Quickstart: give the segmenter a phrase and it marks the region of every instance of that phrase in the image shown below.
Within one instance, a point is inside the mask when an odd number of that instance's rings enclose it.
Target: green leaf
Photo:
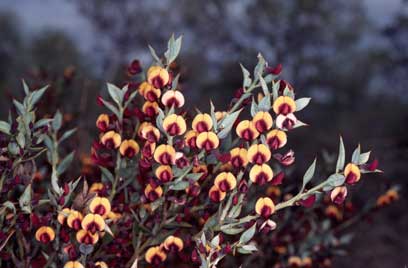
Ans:
[[[360,154],[358,164],[361,165],[362,165],[368,162],[370,155],[371,152],[369,152],[371,151]]]
[[[24,149],[25,147],[25,137],[24,133],[20,132],[17,135],[16,140],[18,144],[20,147],[20,148]]]
[[[72,136],[76,131],[77,129],[75,128],[73,129],[71,129],[67,131],[63,134],[59,140],[59,143],[61,143],[65,140]]]
[[[251,107],[251,108],[250,112],[252,117],[254,117],[259,111],[258,105],[256,103],[254,98],[252,98]]]
[[[60,163],[57,168],[57,176],[59,176],[66,171],[66,170],[72,162],[72,161],[74,157],[75,152],[72,152],[66,156]]]
[[[47,125],[53,121],[53,119],[45,118],[38,120],[34,125],[34,129],[40,128]]]
[[[120,107],[121,107],[124,95],[124,91],[121,90],[121,89],[110,83],[107,83],[108,92],[113,101]]]
[[[168,43],[168,48],[164,55],[166,56],[167,62],[168,65],[172,63],[177,57],[181,49],[182,37],[182,36],[176,39],[174,37],[174,33],[169,40]]]
[[[328,179],[327,180],[329,186],[335,187],[343,185],[345,180],[345,176],[341,174],[337,173],[330,175]]]
[[[19,201],[19,205],[23,212],[30,213],[32,212],[31,206],[32,192],[31,188],[31,184],[29,184],[26,188],[21,196],[20,195]]]
[[[359,144],[356,149],[354,151],[352,155],[352,160],[351,160],[353,163],[358,165],[360,157],[360,155],[361,149]]]
[[[154,49],[154,48],[149,45],[148,46],[148,47],[152,56],[158,65],[159,64],[161,67],[162,65],[161,61],[160,59]]]
[[[313,162],[309,167],[305,173],[303,177],[302,192],[305,188],[305,187],[310,181],[313,177],[315,172],[316,162],[316,157]]]
[[[21,115],[25,114],[26,110],[25,112],[25,108],[24,105],[16,100],[13,100],[13,102],[17,109],[18,114]]]
[[[172,190],[178,191],[183,190],[184,190],[189,186],[189,182],[185,181],[179,181],[174,184],[170,185],[169,189]]]
[[[62,115],[60,111],[59,110],[55,113],[54,118],[52,122],[52,128],[56,131],[57,131],[61,128],[62,124]]]
[[[49,87],[47,86],[44,87],[31,93],[31,99],[30,103],[29,103],[32,108],[41,98],[47,89]]]
[[[17,143],[13,142],[10,142],[8,145],[7,150],[8,148],[8,152],[9,152],[13,155],[18,155],[19,153],[19,145],[18,147]]]
[[[250,228],[243,233],[242,234],[240,237],[239,242],[241,244],[245,244],[250,241],[253,237],[255,233],[256,229],[256,224],[253,224]]]
[[[338,157],[336,165],[336,173],[343,169],[345,164],[345,149],[342,137],[340,135],[339,152]]]
[[[255,245],[249,244],[250,245],[246,245],[242,246],[242,249],[246,251],[253,252],[258,250]]]
[[[230,235],[235,235],[243,232],[244,230],[244,228],[240,227],[225,227],[221,226],[220,230],[224,233]]]
[[[275,101],[278,97],[279,93],[278,95],[279,89],[279,82],[274,82],[273,80],[272,85],[272,92],[273,100]]]
[[[210,110],[211,118],[213,123],[213,127],[216,134],[218,129],[217,122],[215,114],[215,109],[214,105],[212,101],[210,101]]]
[[[270,93],[266,94],[264,98],[259,102],[258,107],[260,111],[269,111],[271,109],[271,105],[270,94],[268,94]]]
[[[295,101],[296,105],[296,111],[300,111],[302,110],[310,103],[311,99],[312,98],[300,98]]]
[[[260,84],[261,82],[261,87],[263,91],[263,94],[266,96],[270,94],[268,87],[265,81],[262,76],[259,76]]]
[[[234,123],[238,117],[242,109],[227,115],[220,123],[220,129],[223,129],[217,134],[220,139],[221,139],[225,138],[231,130],[233,126]]]
[[[261,79],[261,84],[263,79],[262,76],[265,68],[266,62],[264,58],[260,52],[257,56],[258,60],[258,62],[254,69],[254,72],[253,77],[254,77],[256,81],[258,78]]]
[[[99,167],[101,170],[102,175],[102,179],[106,179],[111,182],[113,183],[114,179],[114,177],[110,171],[104,167],[100,166]]]
[[[121,117],[119,110],[109,102],[101,98],[101,100],[105,107],[109,109],[112,112],[119,118]]]
[[[26,96],[30,94],[30,91],[28,86],[24,79],[22,79],[23,88]]]
[[[8,135],[10,135],[10,132],[11,128],[10,124],[4,121],[0,121],[0,132],[2,132]]]
[[[240,63],[241,70],[242,68],[243,78],[243,87],[244,89],[250,86],[252,82],[252,80],[251,80],[249,71],[241,64]]]

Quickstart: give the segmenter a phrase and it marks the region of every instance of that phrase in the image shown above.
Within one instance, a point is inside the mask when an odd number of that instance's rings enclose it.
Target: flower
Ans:
[[[160,138],[160,133],[159,129],[154,126],[151,123],[147,122],[143,122],[139,128],[138,132],[139,136],[148,141],[151,143],[158,142]]]
[[[92,193],[101,194],[101,193],[105,188],[104,184],[102,183],[96,183],[96,182],[92,184],[89,189],[89,193]]]
[[[237,125],[236,130],[237,135],[241,138],[248,141],[251,141],[255,139],[259,136],[259,133],[255,126],[253,122],[248,120],[243,120]]]
[[[274,150],[281,148],[285,146],[287,142],[287,136],[285,132],[277,129],[275,129],[267,133],[266,138],[266,142],[271,149]]]
[[[273,120],[271,115],[270,114],[270,113],[263,111],[258,111],[260,112],[256,113],[252,120],[253,123],[258,132],[262,133],[268,130],[272,127],[273,123]]]
[[[348,163],[350,164],[347,164],[344,170],[344,174],[346,183],[350,184],[354,184],[358,182],[359,181],[361,177],[361,173],[358,166],[352,163]]]
[[[94,197],[89,205],[89,209],[92,213],[101,215],[103,217],[107,217],[107,216],[111,211],[111,205],[109,199],[108,199],[104,197]]]
[[[275,212],[275,206],[272,200],[268,197],[262,197],[258,199],[255,206],[255,210],[257,214],[265,218],[267,218],[272,214]]]
[[[273,172],[270,166],[264,163],[265,164],[258,165],[254,165],[251,169],[249,173],[250,180],[254,183],[262,185],[272,180],[273,176]]]
[[[254,144],[249,147],[247,156],[250,163],[252,163],[260,165],[264,163],[269,161],[271,157],[271,153],[269,149],[266,145],[262,144]]]
[[[132,139],[128,139],[130,140],[124,140],[121,144],[119,150],[121,155],[128,158],[133,158],[140,150],[140,148],[136,141]]]
[[[60,213],[59,211],[57,218],[58,222],[62,225],[65,223],[67,218],[70,213],[71,209],[69,208],[64,208]]]
[[[158,179],[164,183],[171,181],[173,179],[173,175],[172,168],[168,165],[161,165],[156,169],[155,174]]]
[[[121,143],[121,139],[122,141],[120,134],[119,134],[114,131],[108,131],[110,132],[106,132],[100,139],[102,144],[108,148],[111,149],[115,148],[115,149],[119,147]]]
[[[55,238],[55,233],[53,229],[51,227],[47,226],[40,226],[42,227],[38,228],[35,234],[35,236],[36,240],[40,242],[45,244],[50,242],[54,240]]]
[[[91,231],[87,231],[82,229],[76,233],[76,239],[78,242],[83,244],[92,245],[97,243],[99,239],[99,237],[98,233],[92,233]]]
[[[341,220],[343,216],[341,210],[340,212],[339,208],[333,205],[329,205],[325,210],[325,214],[329,217],[335,219],[339,221]]]
[[[333,202],[337,204],[342,204],[344,201],[347,195],[347,187],[343,186],[337,186],[339,187],[335,187],[331,192],[330,197],[332,201]]]
[[[211,116],[208,114],[205,113],[201,114],[197,114],[193,120],[192,125],[193,130],[194,130],[199,133],[203,132],[207,132],[210,131],[213,126],[213,122]]]
[[[71,228],[75,230],[79,230],[81,227],[81,223],[83,219],[83,214],[78,211],[74,210],[70,210],[70,212],[67,218],[67,225]]]
[[[167,90],[163,95],[161,100],[164,106],[170,107],[174,106],[175,108],[179,108],[183,106],[184,106],[185,101],[184,96],[180,91],[176,90]]]
[[[291,130],[295,125],[297,123],[297,119],[295,115],[292,113],[286,115],[280,114],[278,115],[276,119],[276,126],[281,129],[287,130]]]
[[[159,107],[157,102],[146,101],[143,105],[142,108],[143,113],[145,113],[148,117],[152,117],[159,113]]]
[[[167,256],[160,246],[153,246],[155,247],[151,247],[146,251],[145,255],[145,259],[149,264],[158,265],[166,260]]]
[[[152,202],[156,200],[162,196],[163,192],[163,190],[161,186],[158,186],[154,187],[150,184],[148,184],[145,189],[144,192],[145,196],[148,200]]]
[[[169,145],[162,144],[157,147],[154,153],[154,157],[155,161],[163,165],[175,164],[175,158],[176,152],[173,146]]]
[[[66,262],[63,268],[84,268],[84,266],[78,261],[70,261]]]
[[[196,141],[198,134],[196,131],[192,130],[190,130],[185,134],[184,139],[185,145],[192,148],[197,148]]]
[[[172,235],[168,237],[167,237],[163,243],[164,248],[168,251],[178,252],[182,251],[182,250],[184,246],[183,240],[180,238]]]
[[[210,188],[209,193],[209,195],[210,199],[214,202],[219,202],[223,200],[226,196],[226,193],[222,191],[215,185],[214,185]]]
[[[170,80],[170,76],[167,70],[159,66],[152,66],[148,69],[147,74],[147,79],[148,83],[152,85],[156,88],[162,88],[168,84]]]
[[[157,88],[150,84],[144,84],[143,92],[143,96],[145,99],[146,100],[152,102],[157,101],[158,99],[161,95],[161,90]]]
[[[172,114],[168,116],[163,120],[163,129],[171,136],[175,136],[184,134],[186,130],[186,123],[183,117],[179,115],[173,114]]]
[[[196,143],[198,148],[200,149],[204,149],[207,151],[209,151],[218,148],[219,144],[219,140],[217,135],[213,132],[202,132],[197,136]]]
[[[248,160],[247,155],[248,151],[244,148],[233,148],[230,152],[230,163],[231,163],[233,167],[237,168],[244,167],[248,164]]]
[[[222,172],[215,178],[214,185],[216,185],[218,189],[224,192],[226,192],[230,191],[235,188],[237,183],[236,180],[235,176],[230,172]]]
[[[93,234],[94,234],[98,231],[100,232],[105,230],[105,222],[101,215],[97,214],[89,213],[83,219],[81,223],[81,226],[83,230],[91,232]]]
[[[95,263],[95,268],[108,268],[108,266],[105,262],[101,261],[99,261]]]
[[[287,96],[279,96],[274,102],[272,107],[274,111],[277,115],[281,115],[279,114],[286,115],[292,113],[296,111],[296,104],[294,100],[291,97]]]
[[[109,117],[107,114],[102,114],[98,116],[96,123],[97,128],[101,131],[103,132],[107,130],[110,122]]]

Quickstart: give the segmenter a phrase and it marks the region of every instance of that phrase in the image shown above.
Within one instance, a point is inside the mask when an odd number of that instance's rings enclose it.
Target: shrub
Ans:
[[[155,62],[143,73],[139,61],[134,61],[127,71],[135,80],[121,88],[111,84],[107,86],[110,99],[98,98],[98,102],[108,110],[97,118],[96,125],[100,133],[92,146],[90,161],[83,161],[87,175],[74,179],[66,173],[75,156],[74,152],[67,153],[63,143],[75,133],[75,129],[65,130],[61,113],[57,111],[52,118],[37,118],[35,106],[47,88],[31,91],[24,82],[25,99],[21,102],[14,100],[16,112],[10,114],[8,121],[0,121],[1,140],[0,223],[0,263],[2,267],[143,267],[167,265],[178,267],[233,267],[248,263],[279,267],[329,267],[332,256],[342,253],[342,247],[351,241],[351,235],[345,232],[346,228],[380,207],[387,205],[398,198],[397,187],[390,188],[374,202],[368,202],[361,208],[356,208],[348,199],[348,193],[366,173],[380,172],[377,161],[369,162],[370,152],[363,152],[359,146],[348,157],[341,137],[337,160],[334,164],[329,156],[324,159],[323,168],[319,168],[315,159],[306,171],[302,180],[289,179],[295,160],[294,151],[286,149],[288,134],[306,124],[301,121],[301,111],[310,103],[310,98],[297,98],[291,84],[278,78],[282,67],[270,68],[260,53],[253,75],[242,65],[243,85],[234,96],[228,108],[217,110],[210,101],[208,113],[199,111],[195,113],[183,110],[185,99],[179,88],[179,76],[172,67],[181,47],[181,39],[173,36],[163,57],[159,57],[151,50]]]

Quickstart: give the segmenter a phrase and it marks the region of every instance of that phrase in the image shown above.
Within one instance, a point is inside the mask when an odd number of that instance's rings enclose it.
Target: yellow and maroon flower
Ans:
[[[399,194],[397,190],[395,189],[389,189],[386,193],[378,197],[376,203],[377,207],[381,207],[389,205],[393,202],[399,199]]]
[[[66,262],[63,268],[84,268],[84,266],[78,261],[70,261]]]
[[[35,234],[35,236],[36,240],[40,242],[45,244],[50,242],[54,240],[55,238],[55,233],[53,229],[51,227],[47,226],[43,226],[39,228],[38,228]]]
[[[101,192],[105,190],[105,185],[102,183],[93,183],[89,189],[89,193],[93,193],[100,194]]]
[[[198,134],[196,131],[192,130],[190,130],[185,134],[184,139],[186,146],[190,147],[191,148],[197,148],[196,141]]]
[[[328,217],[333,218],[337,220],[341,220],[343,216],[341,210],[340,212],[339,208],[333,205],[329,205],[325,210],[325,213]]]
[[[159,113],[159,107],[157,102],[153,102],[147,101],[143,104],[142,109],[143,113],[145,113],[148,117],[152,117]]]
[[[259,135],[259,133],[255,126],[253,122],[248,120],[243,120],[237,125],[236,130],[237,135],[241,138],[245,140],[250,141],[256,139]]]
[[[170,76],[167,70],[166,69],[159,66],[152,66],[148,69],[147,74],[147,81],[152,85],[157,88],[162,88],[168,84],[170,80]]]
[[[210,131],[213,126],[213,124],[211,116],[208,114],[205,113],[201,114],[197,114],[193,120],[192,125],[193,130],[197,131],[198,133]]]
[[[71,209],[69,208],[64,208],[60,213],[59,211],[57,218],[58,222],[62,225],[66,222],[66,220],[69,215],[71,211]]]
[[[203,180],[204,178],[208,176],[208,168],[205,164],[201,164],[197,166],[194,166],[192,171],[194,172],[192,173],[199,174],[197,173],[202,173],[202,175],[199,179],[199,180]]]
[[[152,85],[148,84],[144,86],[143,93],[143,98],[144,96],[145,100],[150,101],[152,102],[157,100],[161,95],[161,90],[157,88],[156,88]]]
[[[151,123],[145,122],[143,123],[142,123],[139,129],[139,136],[145,139],[151,143],[158,142],[160,138],[160,133],[159,129],[154,126]]]
[[[121,144],[119,150],[121,155],[128,158],[133,158],[140,150],[140,148],[136,141],[132,139],[128,139],[130,140],[124,140]]]
[[[235,188],[237,183],[236,180],[235,176],[230,172],[222,172],[215,178],[214,185],[216,185],[218,189],[219,189],[224,192],[226,192],[234,189]]]
[[[311,268],[313,263],[312,259],[309,257],[304,257],[302,260],[302,268]]]
[[[245,148],[237,148],[239,147],[232,149],[230,152],[230,163],[231,163],[233,167],[237,168],[244,167],[248,164],[247,151]]]
[[[141,83],[138,88],[139,95],[144,96],[144,91],[145,93],[146,89],[151,87],[153,86],[149,84],[149,83],[145,81]]]
[[[266,142],[271,149],[274,150],[281,148],[286,145],[287,141],[287,136],[285,132],[277,129],[275,129],[267,133],[266,138]]]
[[[346,183],[350,184],[354,184],[358,182],[359,181],[361,177],[361,173],[358,166],[352,163],[350,163],[346,165],[344,172],[345,179]]]
[[[163,243],[163,245],[166,251],[177,252],[183,251],[182,250],[184,246],[183,240],[180,238],[172,235],[168,237],[167,237]]]
[[[221,191],[216,185],[214,185],[210,188],[209,193],[209,195],[210,199],[214,202],[219,202],[226,198],[226,192]]]
[[[281,96],[277,98],[273,104],[273,109],[276,114],[281,114],[286,115],[292,113],[296,111],[296,104],[294,100],[290,97],[288,96]]]
[[[183,106],[185,102],[184,96],[183,95],[180,91],[176,90],[168,90],[168,91],[164,93],[161,100],[164,106],[170,107],[174,106],[175,108],[179,108]]]
[[[71,228],[75,230],[79,230],[81,228],[81,224],[83,219],[83,216],[81,212],[74,210],[70,210],[70,212],[67,218],[67,225]]]
[[[258,165],[254,165],[251,169],[249,174],[250,180],[254,183],[262,185],[272,180],[273,178],[273,172],[270,166],[264,163],[265,164]]]
[[[197,136],[196,143],[198,148],[200,149],[204,149],[207,151],[209,151],[218,148],[219,144],[219,139],[217,135],[213,132],[202,132]]]
[[[154,188],[150,185],[152,184],[148,184],[145,189],[144,192],[145,196],[148,200],[152,202],[156,200],[162,196],[163,192],[163,190],[161,186],[157,186]]]
[[[109,121],[109,116],[106,114],[102,114],[98,116],[96,123],[97,128],[101,131],[103,132],[107,130],[109,125],[110,119]]]
[[[101,138],[101,143],[107,147],[107,148],[111,149],[115,148],[115,149],[119,147],[121,143],[121,138],[120,134],[119,134],[114,131],[108,131],[110,132],[106,132]]]
[[[167,256],[163,249],[159,246],[153,246],[155,247],[151,247],[146,251],[145,255],[145,259],[149,264],[158,265],[166,260]]]
[[[262,198],[262,197],[258,199],[255,206],[255,210],[257,214],[265,218],[267,218],[272,214],[275,212],[275,206],[273,202],[269,197],[266,197]]]
[[[81,229],[76,234],[76,240],[80,243],[90,245],[96,244],[98,242],[99,238],[99,237],[98,233],[92,233],[92,232]]]
[[[142,157],[144,158],[151,159],[156,148],[156,143],[154,143],[146,142],[143,147],[142,150]]]
[[[339,186],[337,187],[336,187],[332,190],[330,195],[331,201],[337,204],[342,204],[344,201],[347,195],[347,187],[343,186]]]
[[[271,157],[271,152],[267,146],[263,144],[254,144],[249,147],[247,157],[249,161],[249,162],[260,165],[264,163],[269,161]]]
[[[173,178],[173,173],[172,168],[168,165],[161,165],[156,169],[155,173],[156,177],[162,182],[165,183],[171,181]]]
[[[301,268],[302,266],[302,259],[300,257],[296,256],[290,256],[288,260],[288,264],[289,268]]]
[[[170,145],[162,144],[157,147],[154,153],[154,157],[155,161],[163,165],[167,165],[174,164],[175,162],[176,151],[175,151],[174,147]]]
[[[105,222],[101,215],[89,213],[83,219],[81,223],[81,227],[86,231],[88,231],[92,233],[93,234],[97,232],[97,231],[101,232],[104,231],[105,227]]]
[[[104,197],[97,197],[93,198],[89,205],[89,209],[92,213],[102,215],[100,216],[105,217],[110,213],[111,209],[111,205],[109,199],[108,199]]]
[[[272,127],[273,123],[273,121],[272,117],[269,112],[264,111],[260,111],[254,116],[252,121],[254,125],[258,132],[262,133],[268,130]]]
[[[99,261],[95,263],[95,268],[108,268],[108,266],[105,262],[101,261]]]
[[[181,135],[185,133],[186,129],[186,123],[183,117],[179,115],[173,114],[171,114],[164,119],[163,123],[163,127],[166,132],[171,136]]]

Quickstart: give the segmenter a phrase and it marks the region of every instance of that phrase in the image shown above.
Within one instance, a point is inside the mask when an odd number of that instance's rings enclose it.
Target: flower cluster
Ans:
[[[217,267],[232,256],[234,260],[241,260],[240,255],[254,255],[270,249],[264,245],[272,244],[274,267],[319,267],[328,261],[312,251],[300,251],[301,246],[298,241],[306,242],[311,233],[317,238],[325,227],[311,227],[297,240],[290,235],[300,230],[298,226],[287,224],[289,214],[310,221],[304,214],[311,207],[319,208],[326,219],[342,220],[342,209],[348,193],[354,185],[360,182],[363,173],[379,172],[376,162],[368,163],[371,152],[362,152],[359,145],[346,163],[345,147],[341,138],[335,171],[329,174],[319,171],[315,159],[305,173],[301,185],[291,184],[285,179],[291,174],[287,168],[295,163],[294,151],[287,149],[289,133],[304,125],[299,112],[309,104],[311,98],[297,98],[292,85],[278,78],[282,68],[270,68],[261,54],[252,75],[242,65],[243,83],[226,109],[216,110],[211,101],[208,112],[197,111],[193,113],[184,110],[185,100],[174,65],[181,46],[181,39],[173,36],[162,59],[151,49],[155,61],[144,73],[139,61],[132,62],[127,71],[131,79],[121,88],[108,83],[108,98],[99,97],[97,102],[109,110],[97,116],[96,125],[99,135],[92,145],[90,160],[99,169],[75,180],[64,180],[63,175],[74,158],[73,152],[62,158],[59,154],[59,145],[73,134],[75,130],[69,130],[61,134],[61,114],[57,112],[54,118],[35,121],[33,106],[45,89],[31,92],[27,87],[25,102],[16,104],[19,113],[17,129],[12,128],[13,121],[0,121],[0,130],[7,138],[5,154],[12,164],[2,169],[1,190],[7,189],[10,193],[0,209],[1,224],[0,237],[1,264],[18,266],[22,263],[36,263],[32,267],[47,265],[66,267],[146,267],[176,264],[191,267]],[[8,184],[24,166],[40,157],[43,151],[47,153],[49,182],[43,182],[43,190],[36,187],[32,175],[23,189],[12,190]],[[398,198],[397,190],[391,189],[380,197],[372,208],[387,205]],[[21,238],[19,257],[14,251],[10,238],[15,235]],[[311,180],[318,175],[328,178],[317,183]],[[290,210],[291,206],[302,206],[304,209]],[[289,252],[288,240],[296,251]],[[34,234],[35,242],[30,239],[30,233]],[[317,241],[314,246],[321,246],[323,242]],[[26,229],[15,231],[25,225]]]

